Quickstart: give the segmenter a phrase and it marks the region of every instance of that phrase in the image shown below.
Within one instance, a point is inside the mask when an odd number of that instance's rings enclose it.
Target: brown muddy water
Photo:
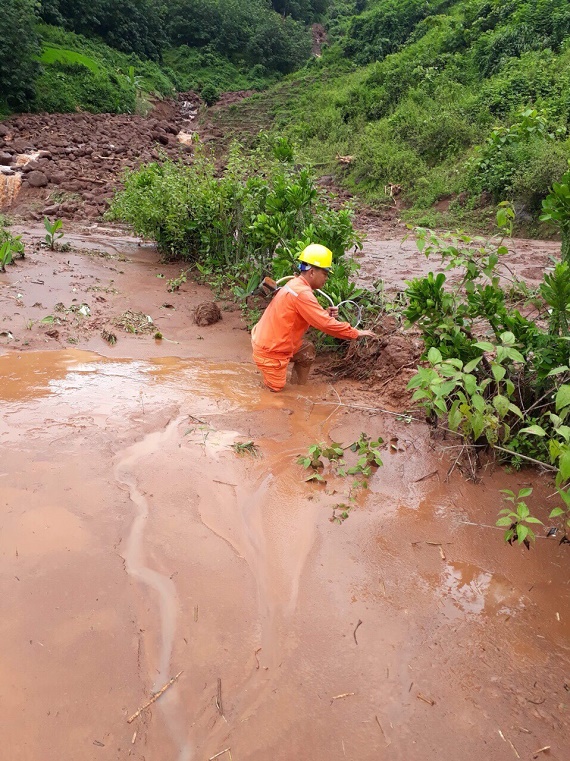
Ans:
[[[3,757],[16,761],[83,761],[131,758],[143,761],[204,761],[213,757],[238,761],[329,759],[420,761],[530,759],[539,748],[546,759],[569,759],[570,659],[569,555],[567,547],[540,537],[531,552],[503,546],[502,532],[493,527],[499,505],[498,488],[520,488],[533,479],[539,517],[548,515],[552,485],[529,472],[483,471],[481,484],[467,483],[456,471],[445,481],[453,451],[430,442],[425,425],[378,412],[340,407],[329,385],[314,384],[276,396],[262,389],[253,364],[163,357],[150,360],[106,359],[89,351],[15,352],[0,357],[1,464],[0,594],[2,598],[0,688]],[[364,431],[391,443],[383,462],[343,525],[330,522],[333,506],[345,500],[349,484],[335,476],[324,486],[309,484],[295,458],[312,443],[329,437],[347,444]],[[131,724],[126,720],[179,671],[179,679]],[[236,454],[231,443],[252,440],[259,446],[258,456]]]

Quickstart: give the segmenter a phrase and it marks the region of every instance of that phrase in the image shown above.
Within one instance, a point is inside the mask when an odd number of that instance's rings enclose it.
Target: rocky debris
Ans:
[[[194,311],[194,322],[198,325],[203,327],[211,325],[216,323],[222,319],[222,315],[218,306],[213,302],[204,302],[199,304]]]
[[[42,192],[42,202],[48,206],[54,205],[46,191],[73,194],[76,208],[66,210],[72,218],[97,217],[104,213],[125,169],[135,169],[143,163],[166,158],[188,160],[192,147],[178,143],[177,136],[184,126],[187,114],[182,115],[178,101],[161,101],[151,116],[76,113],[70,114],[28,114],[9,118],[0,125],[0,165],[23,174],[23,186],[17,200],[12,203],[11,211],[37,219],[38,192]]]

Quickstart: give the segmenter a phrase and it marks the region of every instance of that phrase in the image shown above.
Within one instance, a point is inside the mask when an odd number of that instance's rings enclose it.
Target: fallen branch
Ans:
[[[152,696],[150,700],[144,705],[134,714],[130,718],[126,719],[129,724],[133,722],[141,713],[149,707],[161,697],[168,688],[173,685],[183,672],[182,670],[175,676],[156,693]]]

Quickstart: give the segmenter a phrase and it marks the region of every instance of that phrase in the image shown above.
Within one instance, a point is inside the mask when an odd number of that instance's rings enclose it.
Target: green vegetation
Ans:
[[[133,112],[143,109],[145,97],[149,95],[162,96],[175,92],[175,84],[156,63],[119,52],[99,42],[53,27],[42,25],[37,27],[41,34],[43,49],[40,59],[41,71],[36,81],[36,93],[33,105],[36,110],[54,112],[74,111],[78,109],[96,112]]]
[[[0,26],[0,115],[5,111],[22,108],[33,96],[33,84],[37,68],[33,57],[39,50],[38,38],[34,28],[36,4],[34,0],[4,0],[2,7],[2,20]]]
[[[25,248],[20,235],[14,236],[7,230],[0,225],[0,272],[4,272],[6,265],[13,264],[16,257],[25,258]]]
[[[52,223],[47,216],[44,219],[44,226],[46,230],[45,241],[46,245],[53,251],[57,248],[57,240],[61,239],[64,235],[63,229],[63,223],[61,219],[57,219]]]
[[[322,174],[334,174],[341,183],[375,203],[392,205],[395,185],[402,216],[418,223],[441,225],[468,221],[488,225],[493,202],[509,198],[523,213],[516,218],[537,229],[541,200],[566,168],[570,150],[568,127],[570,112],[570,7],[565,0],[455,0],[371,0],[367,3],[333,0],[327,12],[329,42],[320,58],[312,58],[303,69],[255,99],[255,108],[273,122],[273,128],[298,143],[307,159],[318,165]],[[248,104],[239,105],[230,119],[237,124],[241,114],[248,114]],[[349,158],[339,163],[337,156]]]
[[[245,291],[253,281],[256,287],[263,274],[278,279],[293,272],[298,252],[311,241],[319,240],[335,253],[335,266],[329,285],[339,293],[352,292],[347,279],[358,265],[344,253],[361,242],[353,227],[351,207],[333,210],[330,197],[318,190],[310,172],[278,157],[289,155],[282,142],[268,139],[254,151],[245,151],[236,143],[230,150],[227,165],[219,176],[214,157],[197,145],[192,165],[168,162],[161,164],[153,163],[125,176],[124,189],[115,198],[110,209],[110,217],[130,223],[138,235],[155,240],[162,254],[171,259],[183,259],[192,263],[205,279],[226,288],[239,287]]]
[[[346,446],[336,442],[326,443],[322,442],[310,445],[306,454],[298,457],[297,462],[307,470],[312,471],[305,481],[326,484],[329,478],[353,476],[353,480],[346,496],[347,502],[338,503],[333,508],[333,512],[330,520],[335,523],[340,524],[346,520],[355,504],[358,490],[368,488],[368,478],[383,464],[380,449],[384,441],[380,437],[374,440],[367,434],[363,432],[358,440]],[[352,465],[345,460],[345,455],[348,451],[356,454],[355,461]]]
[[[551,515],[563,517],[570,527],[570,428],[566,423],[570,413],[570,266],[565,262],[557,263],[552,272],[546,273],[533,305],[539,309],[535,319],[525,316],[508,301],[510,290],[500,285],[513,279],[511,273],[502,266],[501,258],[508,252],[504,237],[512,231],[514,215],[510,206],[502,204],[497,217],[502,235],[491,240],[475,239],[461,233],[441,237],[428,230],[418,230],[418,249],[427,256],[439,256],[446,269],[453,269],[459,277],[452,286],[443,274],[408,281],[407,304],[404,314],[409,324],[419,326],[426,348],[425,363],[408,383],[415,401],[424,406],[433,425],[444,419],[446,427],[464,438],[465,446],[475,450],[493,448],[500,459],[519,465],[526,460],[546,463],[556,474],[556,488],[563,505]],[[518,520],[508,515],[516,525],[507,530],[507,541],[518,537],[519,542],[534,537],[524,522],[531,522],[523,505]]]

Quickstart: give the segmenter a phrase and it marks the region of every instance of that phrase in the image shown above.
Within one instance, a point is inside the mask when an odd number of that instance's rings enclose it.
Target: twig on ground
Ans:
[[[345,693],[332,697],[331,701],[331,705],[336,700],[345,698],[351,696],[353,696],[357,693],[351,692],[347,693]]]
[[[128,723],[132,723],[141,713],[149,707],[161,697],[172,684],[179,678],[183,671],[181,671],[175,676],[156,693],[152,696],[150,700],[144,705],[134,714],[129,718],[127,720]]]
[[[214,759],[215,759],[226,753],[231,753],[230,748],[227,748],[223,750],[211,757],[210,757],[209,761],[214,761]]]
[[[431,698],[425,696],[421,693],[418,693],[416,697],[431,706],[435,706],[435,702],[436,701]]]
[[[437,469],[415,480],[413,483],[418,483],[428,479],[434,476],[439,474],[439,472]]]
[[[261,647],[254,651],[254,655],[256,662],[256,669],[259,670],[260,666],[259,658],[258,657],[257,653],[261,651],[262,649]]]
[[[356,637],[356,633],[359,627],[363,623],[362,620],[359,619],[354,630],[353,635],[355,642],[358,646],[357,638]]]
[[[386,744],[388,747],[391,743],[391,742],[387,737],[383,728],[379,720],[377,715],[375,715],[375,719],[379,727],[386,742]]]
[[[225,715],[223,712],[222,695],[222,683],[221,678],[218,678],[217,683],[217,689],[216,706],[221,716]]]

